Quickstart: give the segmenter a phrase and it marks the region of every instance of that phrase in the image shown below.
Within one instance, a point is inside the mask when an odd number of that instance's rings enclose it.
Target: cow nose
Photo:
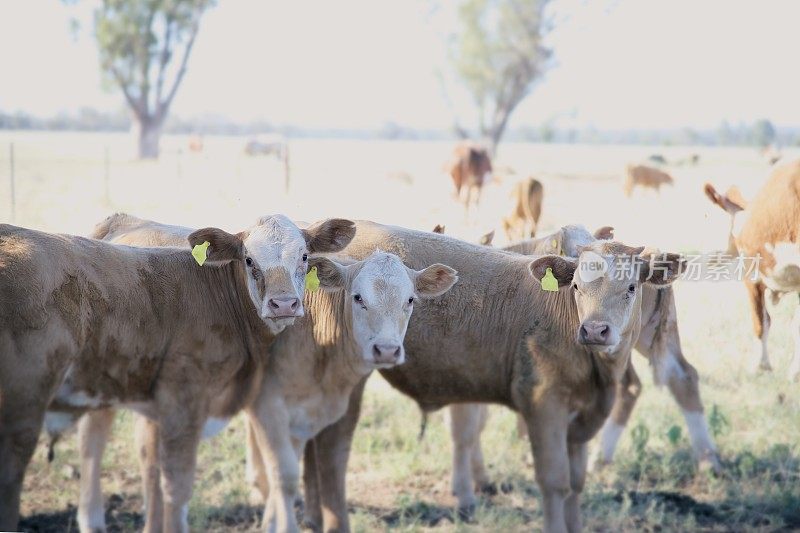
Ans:
[[[299,299],[297,298],[270,298],[268,301],[268,306],[272,315],[276,317],[282,317],[295,316],[300,304]]]
[[[399,360],[401,353],[401,348],[399,345],[379,344],[375,344],[373,347],[373,356],[376,363],[383,364],[395,364]]]
[[[611,328],[607,323],[596,321],[585,321],[580,328],[580,340],[581,344],[607,345],[609,342]]]

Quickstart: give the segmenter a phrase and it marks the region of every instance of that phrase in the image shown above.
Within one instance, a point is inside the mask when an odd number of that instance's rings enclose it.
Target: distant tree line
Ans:
[[[800,128],[777,128],[767,120],[760,120],[753,123],[735,123],[723,122],[714,130],[703,130],[688,128],[673,130],[662,129],[642,130],[602,130],[590,128],[578,129],[560,128],[548,122],[537,126],[525,126],[508,129],[504,138],[509,141],[604,144],[759,146],[774,144],[781,146],[800,146]],[[459,137],[449,129],[418,129],[391,122],[374,129],[308,128],[273,123],[263,120],[256,120],[244,123],[233,121],[223,116],[213,115],[185,118],[172,115],[165,121],[164,132],[174,134],[240,135],[278,134],[293,138],[330,138],[451,141]],[[93,131],[126,132],[131,131],[132,123],[128,110],[123,109],[113,112],[105,112],[90,108],[82,108],[72,113],[62,113],[46,118],[38,117],[22,112],[8,113],[0,111],[0,129],[16,130]]]

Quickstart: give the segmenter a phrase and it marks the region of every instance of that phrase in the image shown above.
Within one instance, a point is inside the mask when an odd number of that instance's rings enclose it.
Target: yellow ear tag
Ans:
[[[207,256],[207,250],[210,244],[207,240],[201,244],[195,245],[192,250],[192,255],[195,259],[197,263],[201,266],[205,263]]]
[[[310,292],[314,292],[318,290],[320,285],[320,281],[317,275],[317,267],[312,267],[307,273],[305,279],[305,289]]]
[[[541,280],[541,286],[544,291],[558,292],[558,282],[552,273],[552,269],[548,267],[545,275]]]

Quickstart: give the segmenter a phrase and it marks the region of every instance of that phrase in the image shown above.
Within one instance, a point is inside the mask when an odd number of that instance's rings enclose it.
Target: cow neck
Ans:
[[[202,299],[198,304],[234,327],[238,338],[247,352],[250,359],[260,358],[274,337],[259,316],[250,296],[244,271],[234,261],[222,266],[208,267],[198,267],[189,253],[185,252],[179,254],[180,267],[189,271],[193,279],[192,286],[196,287]]]
[[[317,359],[314,366],[321,374],[335,365],[338,370],[344,370],[352,374],[353,379],[357,381],[370,372],[362,361],[361,352],[353,333],[352,310],[349,305],[349,299],[345,290],[341,289],[334,291],[321,291],[307,296],[307,309],[314,314],[313,323],[315,342],[324,349],[316,352]]]

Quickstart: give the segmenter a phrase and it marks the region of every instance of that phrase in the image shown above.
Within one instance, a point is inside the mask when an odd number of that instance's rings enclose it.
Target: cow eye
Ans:
[[[414,302],[414,297],[410,297],[408,300],[408,304],[413,304]]]
[[[253,262],[251,258],[250,257],[246,257],[246,265],[248,266],[252,266],[253,264]]]
[[[308,258],[307,254],[304,253],[302,256],[302,261],[305,262],[306,262]]]
[[[363,303],[363,300],[360,294],[355,294],[353,297],[355,302],[359,303]]]
[[[578,288],[577,283],[573,283],[572,286],[573,290],[578,290]]]
[[[628,290],[630,293],[634,293],[636,288],[635,284],[630,284],[628,288]]]

